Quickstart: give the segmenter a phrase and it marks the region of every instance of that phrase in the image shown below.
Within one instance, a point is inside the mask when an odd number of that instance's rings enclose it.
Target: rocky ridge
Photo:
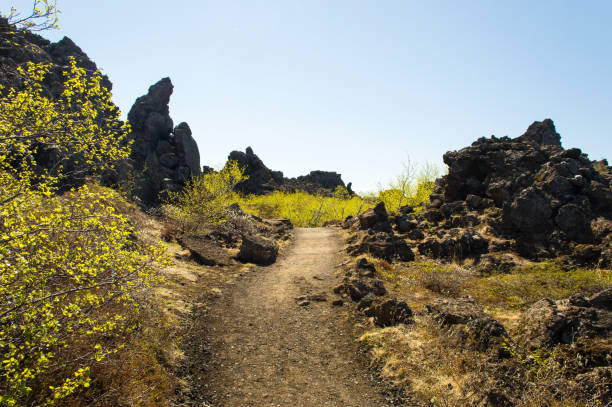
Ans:
[[[53,43],[39,35],[26,31],[20,31],[11,26],[6,19],[0,17],[0,84],[8,88],[14,87],[19,88],[21,84],[17,72],[17,67],[27,62],[40,63],[51,63],[52,67],[49,74],[45,79],[45,92],[52,97],[58,94],[62,87],[63,79],[62,74],[63,70],[68,64],[70,56],[74,58],[78,67],[82,68],[91,73],[98,70],[97,65],[68,37],[63,37],[60,41]],[[102,75],[102,84],[109,92],[112,88],[112,84],[106,75]]]
[[[396,281],[386,278],[390,262],[416,260],[431,263],[458,263],[471,274],[485,277],[491,273],[510,273],[515,266],[552,258],[568,267],[612,268],[612,175],[606,159],[594,163],[578,149],[564,149],[552,121],[548,119],[531,125],[524,134],[516,138],[480,138],[469,147],[443,155],[450,172],[437,180],[429,203],[414,207],[402,207],[398,213],[388,213],[383,202],[356,217],[348,217],[342,225],[346,231],[346,252],[357,259],[356,264],[345,266],[335,293],[355,303],[354,307],[379,327],[408,324],[394,332],[386,345],[392,350],[397,337],[411,336],[421,328],[437,337],[425,354],[428,358],[437,351],[466,356],[473,376],[461,384],[461,399],[469,405],[520,405],[526,387],[533,384],[530,374],[552,360],[563,366],[563,370],[548,371],[563,383],[562,395],[596,398],[605,404],[611,400],[610,333],[612,329],[611,288],[587,296],[578,294],[559,300],[543,298],[514,315],[517,325],[508,330],[473,298],[452,292],[427,291],[408,294],[392,286],[387,291],[384,281]],[[411,267],[420,268],[419,263],[397,265],[397,276],[405,277],[401,271]],[[422,349],[411,345],[402,347],[410,356]],[[384,260],[371,263],[363,255]],[[373,351],[374,360],[382,354]]]
[[[335,172],[323,171],[312,171],[307,175],[294,178],[286,178],[281,171],[274,171],[268,168],[258,156],[253,151],[252,147],[247,147],[245,152],[237,151],[232,151],[228,157],[228,161],[236,161],[241,167],[245,168],[245,174],[250,177],[236,186],[237,190],[242,193],[260,195],[277,191],[284,191],[288,192],[303,191],[313,194],[328,196],[332,195],[338,186],[345,187],[352,195],[351,183],[346,185],[339,174]]]

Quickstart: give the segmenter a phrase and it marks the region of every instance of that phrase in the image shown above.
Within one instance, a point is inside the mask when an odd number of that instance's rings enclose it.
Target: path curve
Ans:
[[[336,231],[328,228],[297,228],[295,232],[294,243],[274,266],[258,268],[253,275],[236,285],[226,299],[210,309],[206,320],[210,358],[203,380],[207,389],[206,396],[213,407],[305,406],[381,407],[389,405],[367,372],[356,359],[356,346],[347,316],[347,306],[337,307],[330,305],[333,299],[332,288],[336,280],[334,272],[339,261],[338,253],[341,248],[341,241]],[[311,300],[308,306],[297,305],[296,296],[327,296],[327,301]]]

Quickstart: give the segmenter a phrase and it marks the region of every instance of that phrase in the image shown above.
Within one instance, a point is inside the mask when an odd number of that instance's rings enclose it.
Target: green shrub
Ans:
[[[402,172],[396,176],[394,180],[385,187],[379,186],[378,199],[384,203],[387,210],[391,212],[397,212],[400,207],[407,205],[416,206],[420,204],[429,202],[429,197],[433,191],[434,181],[440,174],[439,168],[433,164],[427,163],[419,167],[408,161],[404,163]]]
[[[189,180],[181,192],[173,194],[169,197],[163,207],[164,211],[168,217],[177,223],[182,232],[196,232],[199,227],[218,223],[226,221],[230,205],[239,201],[239,196],[234,190],[234,186],[240,182],[249,179],[236,161],[229,161],[223,169],[195,177]]]
[[[247,211],[262,217],[275,218],[287,218],[297,227],[315,227],[320,226],[330,221],[343,221],[346,217],[358,215],[367,209],[373,207],[375,202],[363,199],[356,195],[350,196],[342,190],[337,190],[333,197],[314,195],[302,191],[292,192],[284,192],[276,191],[272,194],[259,196],[253,195],[238,198],[237,202]]]

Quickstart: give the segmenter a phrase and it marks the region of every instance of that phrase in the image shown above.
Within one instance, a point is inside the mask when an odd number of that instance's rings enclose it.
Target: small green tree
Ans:
[[[400,207],[407,205],[415,206],[429,201],[429,196],[433,191],[434,181],[440,175],[441,171],[436,165],[429,163],[419,166],[415,164],[408,158],[403,165],[403,169],[387,187],[379,186],[378,199],[385,203],[385,207],[390,211],[398,211]]]
[[[171,195],[164,206],[164,210],[168,217],[178,223],[182,232],[195,232],[199,227],[226,221],[230,205],[238,201],[238,195],[234,190],[235,185],[249,178],[236,161],[229,161],[221,171],[214,171],[190,179],[181,192]]]

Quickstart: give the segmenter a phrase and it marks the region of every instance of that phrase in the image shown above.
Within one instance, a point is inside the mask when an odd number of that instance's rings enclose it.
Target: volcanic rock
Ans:
[[[254,263],[260,265],[267,265],[272,263],[275,261],[278,254],[278,246],[271,240],[258,236],[245,235],[243,237],[242,244],[237,258],[242,261]]]
[[[302,191],[317,195],[332,196],[338,186],[346,187],[340,175],[335,172],[319,171],[312,171],[307,175],[294,178],[284,178],[282,171],[274,171],[268,168],[263,162],[253,151],[252,147],[247,147],[246,152],[236,151],[232,151],[228,157],[228,161],[236,161],[240,167],[244,169],[248,179],[236,185],[235,189],[244,194],[251,194],[260,195],[276,191],[285,191],[289,192]],[[352,194],[351,188],[347,188],[348,194]]]
[[[519,323],[518,336],[519,342],[528,349],[533,350],[561,343],[568,344],[597,337],[606,338],[612,330],[612,289],[607,289],[596,294],[589,298],[578,295],[562,300],[555,301],[548,299],[538,301],[525,311]]]
[[[612,220],[612,177],[595,169],[592,162],[578,148],[564,149],[551,119],[532,124],[523,135],[514,139],[493,137],[477,139],[471,146],[458,151],[447,152],[443,158],[449,169],[448,174],[436,180],[427,210],[413,215],[417,226],[403,219],[401,231],[418,230],[424,234],[424,240],[412,243],[422,255],[448,260],[472,257],[477,259],[490,251],[508,251],[536,261],[548,258],[560,258],[569,263],[604,266],[612,263],[612,245],[611,228],[601,226]]]
[[[382,301],[376,301],[368,308],[364,310],[365,315],[373,317],[376,325],[383,327],[392,326],[403,323],[404,324],[412,323],[412,311],[407,304],[394,298],[390,298]]]
[[[169,78],[164,78],[150,87],[147,94],[138,98],[128,114],[128,120],[131,126],[132,132],[130,136],[134,142],[132,147],[131,164],[137,180],[136,194],[144,204],[151,205],[158,203],[161,196],[168,193],[180,191],[188,179],[195,175],[200,174],[200,160],[198,148],[187,123],[181,123],[173,129],[173,122],[169,114],[169,103],[170,97],[173,92],[173,86]]]
[[[358,243],[351,245],[347,248],[347,252],[353,256],[361,254],[369,254],[376,257],[390,261],[397,259],[404,261],[410,261],[414,260],[414,254],[407,244],[405,240],[391,233],[379,232],[373,232],[363,235]]]
[[[284,182],[283,173],[279,171],[273,171],[266,167],[263,162],[253,151],[251,147],[247,147],[246,152],[236,151],[232,151],[228,157],[228,161],[236,161],[240,167],[244,169],[244,173],[248,176],[247,180],[243,181],[236,185],[236,190],[246,194],[254,194],[259,195],[279,189]]]
[[[436,321],[442,326],[449,329],[450,337],[454,343],[476,348],[477,350],[484,351],[495,345],[498,350],[501,350],[500,345],[511,342],[510,338],[505,329],[500,323],[485,312],[479,304],[469,297],[462,297],[454,299],[439,299],[425,306],[425,311]]]

